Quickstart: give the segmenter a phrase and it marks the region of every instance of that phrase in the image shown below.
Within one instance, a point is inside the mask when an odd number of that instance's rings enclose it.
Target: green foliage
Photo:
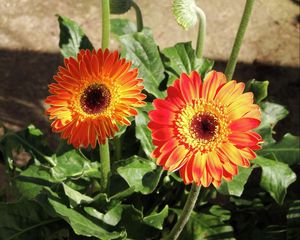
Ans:
[[[189,220],[184,230],[179,239],[184,240],[192,239],[196,240],[205,239],[231,239],[231,240],[235,239],[233,229],[230,225],[226,224],[226,222],[230,217],[230,212],[217,206],[212,206],[209,213],[198,213],[193,211]],[[182,211],[181,209],[170,209],[178,215],[180,215]]]
[[[175,46],[164,49],[162,52],[167,59],[165,62],[166,68],[169,75],[168,86],[172,85],[175,79],[180,77],[181,73],[185,73],[190,74],[192,70],[198,71],[203,78],[207,72],[211,70],[213,66],[213,61],[206,59],[202,58],[202,59],[197,58],[194,50],[191,45],[191,42],[187,42],[185,43],[177,43]]]
[[[134,67],[139,68],[139,77],[143,78],[144,82],[143,83],[146,91],[152,94],[156,97],[164,97],[164,94],[159,90],[159,86],[161,82],[164,78],[164,69],[163,64],[160,57],[159,52],[152,36],[144,33],[145,32],[139,32],[137,33],[127,34],[119,36],[118,39],[123,47],[123,56],[127,59],[132,61]]]
[[[261,187],[265,189],[275,199],[277,203],[282,204],[286,195],[288,186],[296,180],[296,174],[291,170],[287,164],[280,162],[261,157],[257,157],[254,162],[259,165],[262,169],[262,174],[260,183]]]
[[[148,113],[144,111],[139,111],[139,114],[135,117],[136,129],[135,127],[136,134],[136,138],[140,140],[141,144],[142,147],[146,155],[150,158],[150,155],[151,153],[154,149],[154,147],[152,143],[151,131],[148,129],[147,125],[149,122],[149,120]]]
[[[50,239],[50,237],[54,231],[52,229],[52,233],[46,228],[53,223],[60,220],[57,218],[49,218],[49,216],[37,203],[33,202],[25,201],[15,203],[0,203],[0,210],[1,214],[0,223],[0,239],[10,240],[17,239],[23,239],[21,240],[30,239]]]
[[[247,92],[252,92],[254,95],[255,103],[259,103],[263,100],[268,96],[268,91],[269,81],[258,81],[254,79],[251,79],[253,80],[248,81],[246,85],[245,90]]]
[[[100,239],[108,240],[111,239],[116,239],[120,237],[124,237],[125,232],[109,232],[89,219],[88,217],[76,210],[69,208],[59,199],[57,194],[56,194],[51,191],[47,191],[47,195],[42,195],[39,200],[39,202],[44,208],[44,210],[53,216],[58,216],[68,222],[76,234],[91,237],[89,236],[94,236]]]
[[[258,154],[267,158],[286,163],[286,164],[291,165],[299,164],[300,162],[300,144],[299,137],[291,135],[292,134],[287,133],[280,142],[276,143],[272,143],[267,145],[262,149],[258,152]]]
[[[60,29],[60,35],[59,46],[61,50],[62,55],[67,58],[68,57],[75,57],[81,48],[82,49],[88,49],[92,50],[93,48],[92,44],[91,43],[80,27],[77,23],[68,18],[63,16],[57,15]]]
[[[238,175],[234,176],[232,181],[229,182],[223,181],[219,189],[217,190],[223,194],[237,196],[241,196],[244,190],[244,185],[246,184],[249,177],[253,169],[251,168],[245,168],[239,167],[239,171]]]
[[[130,187],[134,187],[134,190],[141,193],[146,194],[153,192],[159,181],[160,177],[162,173],[162,169],[158,167],[150,160],[149,160],[136,156],[131,157],[131,158],[124,160],[119,163],[119,165],[122,165],[117,168],[117,171],[120,175],[126,181]]]
[[[273,103],[266,101],[267,102],[262,102],[260,105],[262,112],[262,121],[259,127],[256,129],[258,133],[262,136],[264,141],[264,145],[271,144],[269,143],[274,143],[275,141],[273,138],[274,128],[279,121],[285,118],[288,114],[288,110],[284,107],[281,105],[274,103]]]
[[[134,67],[139,68],[139,77],[144,79],[145,91],[148,95],[147,106],[139,110],[139,114],[131,119],[132,126],[120,127],[120,131],[117,135],[120,141],[121,155],[112,165],[109,192],[100,192],[101,181],[98,149],[84,149],[74,150],[62,140],[57,148],[50,149],[42,131],[31,125],[24,130],[16,133],[5,131],[0,138],[1,157],[7,166],[8,184],[17,190],[12,199],[16,203],[0,203],[0,239],[42,239],[49,240],[60,239],[163,239],[174,225],[187,198],[187,188],[183,183],[177,172],[167,174],[151,158],[151,153],[154,149],[150,131],[147,126],[149,121],[148,113],[152,108],[151,101],[156,97],[165,97],[164,89],[184,72],[189,73],[193,70],[197,71],[203,76],[212,69],[213,61],[197,58],[190,42],[176,44],[160,52],[149,28],[144,28],[142,32],[136,34],[136,25],[125,19],[111,19],[111,29],[120,43],[123,50],[123,56],[132,61]],[[299,137],[287,134],[277,143],[273,137],[276,124],[288,114],[287,108],[264,100],[267,96],[268,81],[250,80],[246,89],[254,93],[255,100],[262,108],[262,124],[255,130],[263,136],[264,141],[263,148],[257,152],[257,157],[250,168],[239,168],[239,174],[229,182],[223,181],[221,187],[217,190],[213,187],[202,189],[200,198],[180,238],[184,239],[299,239],[299,192],[296,188],[296,176],[299,172]],[[92,45],[77,23],[62,16],[58,16],[60,28],[60,46],[62,54],[66,57],[75,56],[80,49],[92,49]],[[174,1],[174,11],[180,24],[187,28],[194,24],[197,18],[193,1]],[[23,164],[18,163],[16,155],[22,153],[26,156]],[[184,6],[181,11],[175,11],[176,4]],[[115,156],[117,148],[111,147],[111,155]]]
[[[169,209],[167,204],[160,212],[154,212],[147,216],[143,218],[143,221],[148,225],[158,229],[161,230],[163,229],[163,224],[164,220],[168,215],[168,213]]]

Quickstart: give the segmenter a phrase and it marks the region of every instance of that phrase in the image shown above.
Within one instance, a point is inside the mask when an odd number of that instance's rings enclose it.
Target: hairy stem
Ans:
[[[227,78],[229,82],[232,78],[236,66],[237,60],[239,53],[243,40],[249,21],[251,16],[254,3],[254,0],[247,0],[245,6],[242,18],[239,27],[234,43],[229,60],[226,67],[225,74]]]
[[[197,13],[199,21],[198,34],[196,48],[196,55],[198,58],[202,58],[205,44],[206,28],[206,18],[205,14],[201,9],[197,7]]]
[[[200,190],[201,187],[193,183],[187,200],[183,209],[182,213],[179,218],[177,222],[171,231],[169,235],[166,239],[171,240],[177,240],[184,227],[188,221],[196,202],[197,201]]]
[[[101,175],[102,179],[101,184],[103,192],[107,192],[109,188],[109,184],[110,168],[110,158],[109,147],[108,138],[105,143],[106,144],[100,144],[99,147],[100,156],[101,166]]]
[[[109,0],[102,0],[102,49],[105,49],[109,47],[110,28],[110,7]]]

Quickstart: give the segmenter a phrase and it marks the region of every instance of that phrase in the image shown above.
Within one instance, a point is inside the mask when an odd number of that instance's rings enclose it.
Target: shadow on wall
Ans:
[[[16,129],[25,127],[32,123],[38,127],[49,133],[50,129],[48,120],[44,113],[45,106],[43,105],[43,101],[48,94],[48,84],[53,82],[52,77],[57,72],[57,67],[63,63],[63,59],[59,53],[48,53],[28,51],[15,51],[0,49],[0,80],[1,84],[0,91],[0,121],[4,122],[6,126]],[[299,115],[300,95],[300,73],[299,68],[294,67],[269,65],[256,62],[252,64],[239,63],[233,79],[246,81],[254,78],[258,80],[270,80],[269,93],[269,100],[285,105],[289,109],[290,113],[286,119],[280,122],[277,128],[277,136],[281,136],[284,132],[290,132],[296,135],[300,135],[300,119]],[[215,70],[224,71],[226,63],[223,61],[215,61]]]

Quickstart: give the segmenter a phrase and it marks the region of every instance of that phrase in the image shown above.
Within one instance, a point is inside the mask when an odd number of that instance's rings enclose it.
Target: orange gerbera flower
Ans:
[[[97,141],[101,144],[105,143],[107,137],[113,137],[115,132],[118,131],[117,124],[124,125],[130,125],[128,117],[138,114],[134,107],[140,107],[146,104],[142,101],[146,96],[141,93],[143,86],[138,85],[142,82],[142,79],[137,79],[138,69],[130,69],[131,63],[123,59],[119,59],[119,53],[116,51],[110,53],[108,49],[103,52],[101,49],[97,51],[82,50],[77,54],[77,59],[72,58],[64,59],[65,67],[59,67],[58,73],[53,77],[56,82],[49,85],[49,91],[52,95],[44,101],[51,106],[47,111],[53,121],[51,125],[54,132],[60,132],[62,138],[66,139],[77,148],[82,144],[85,148],[90,144],[94,149]]]
[[[244,83],[238,83],[235,81],[226,82],[226,78],[224,74],[214,71],[209,72],[204,80],[203,84],[198,73],[193,71],[190,76],[183,74],[167,90],[168,96],[164,99],[156,99],[153,103],[155,110],[149,112],[150,121],[148,125],[152,132],[153,144],[158,147],[153,151],[152,156],[157,159],[157,164],[161,165],[165,170],[172,171],[179,170],[180,175],[186,184],[194,182],[198,185],[209,186],[212,182],[217,188],[220,184],[223,177],[226,180],[231,180],[238,172],[237,166],[249,167],[249,160],[254,159],[256,156],[253,151],[261,148],[258,144],[262,142],[261,136],[251,130],[259,126],[261,114],[258,106],[253,103],[253,93],[243,93],[244,89]]]

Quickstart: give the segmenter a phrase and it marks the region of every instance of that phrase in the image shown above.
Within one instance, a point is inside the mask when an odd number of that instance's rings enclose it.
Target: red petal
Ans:
[[[260,120],[253,118],[243,118],[235,120],[230,123],[229,128],[233,131],[245,132],[253,129],[258,127],[260,123]]]

